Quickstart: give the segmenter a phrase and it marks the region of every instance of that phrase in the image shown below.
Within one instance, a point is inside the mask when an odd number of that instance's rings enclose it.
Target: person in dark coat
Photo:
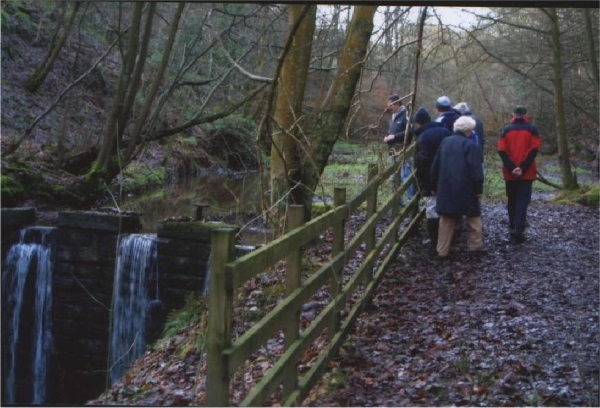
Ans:
[[[428,111],[422,107],[416,112],[414,122],[418,126],[414,132],[417,139],[417,151],[415,157],[416,176],[419,184],[422,196],[425,197],[425,203],[428,233],[432,244],[435,248],[438,240],[439,216],[435,210],[436,202],[436,196],[432,194],[433,187],[431,183],[430,170],[437,151],[442,140],[451,134],[443,124],[436,122],[432,122]]]
[[[483,191],[483,175],[481,159],[481,155],[475,143],[468,139],[476,124],[472,118],[464,116],[457,119],[454,124],[454,134],[442,140],[431,169],[431,179],[437,197],[436,210],[440,217],[437,250],[439,257],[447,257],[456,224],[459,217],[465,216],[467,220],[466,224],[468,232],[467,246],[469,251],[482,251],[483,247],[481,216],[481,210],[479,198]]]
[[[458,110],[462,116],[468,116],[474,119],[476,123],[476,126],[472,135],[471,138],[479,147],[482,155],[482,161],[484,161],[484,148],[485,144],[483,123],[477,116],[473,114],[466,102],[461,102],[453,107]]]
[[[396,144],[408,146],[412,140],[412,134],[409,132],[405,142],[405,133],[408,122],[406,108],[402,105],[402,101],[398,95],[392,95],[388,97],[387,102],[386,110],[392,113],[387,136],[383,139],[390,147]],[[400,185],[411,175],[412,159],[407,157],[401,168],[400,175]],[[408,201],[412,200],[415,193],[416,186],[413,184],[407,188],[405,195]],[[392,156],[392,161],[396,160],[396,156]],[[400,205],[403,206],[403,202],[401,198]]]
[[[446,96],[442,96],[437,99],[436,104],[436,108],[438,112],[438,116],[435,121],[441,123],[451,132],[453,132],[453,125],[456,120],[462,115],[458,110],[452,108],[452,104],[450,99]]]
[[[398,143],[403,144],[407,122],[407,111],[398,95],[390,95],[387,100],[386,111],[392,112],[388,131],[388,135],[384,138],[384,142],[391,146]]]
[[[536,167],[535,158],[541,146],[537,128],[530,123],[526,115],[526,108],[522,106],[516,106],[510,124],[503,129],[499,140],[497,149],[503,163],[503,175],[505,182],[508,201],[507,205],[509,218],[509,236],[519,244],[525,240],[524,233],[525,229],[527,208],[531,199],[532,184],[536,177]]]

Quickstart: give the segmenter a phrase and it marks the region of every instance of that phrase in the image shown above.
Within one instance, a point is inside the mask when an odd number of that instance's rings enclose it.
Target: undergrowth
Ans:
[[[206,301],[207,299],[199,294],[195,293],[189,293],[185,299],[185,306],[181,309],[171,311],[167,316],[163,332],[156,344],[159,345],[171,338],[181,333],[192,326],[196,326],[194,329],[195,344],[182,343],[176,351],[177,354],[184,355],[192,351],[191,348],[195,348],[195,353],[200,353],[204,346],[206,333],[208,309]]]

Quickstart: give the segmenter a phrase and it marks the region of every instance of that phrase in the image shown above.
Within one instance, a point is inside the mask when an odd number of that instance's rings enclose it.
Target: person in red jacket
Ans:
[[[518,243],[525,241],[524,231],[525,231],[527,209],[531,198],[532,184],[536,177],[536,167],[535,158],[540,148],[541,144],[537,128],[530,123],[526,115],[526,108],[518,105],[514,110],[513,116],[509,125],[505,126],[499,139],[497,149],[503,163],[503,173],[508,201],[508,209],[510,237]]]

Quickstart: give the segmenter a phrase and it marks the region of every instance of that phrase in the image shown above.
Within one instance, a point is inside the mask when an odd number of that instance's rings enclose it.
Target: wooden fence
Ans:
[[[394,174],[395,180],[401,164],[399,160],[377,175],[378,166],[369,166],[369,184],[355,197],[346,203],[345,189],[334,189],[334,208],[304,224],[303,206],[291,206],[288,218],[291,229],[288,233],[257,250],[234,260],[234,247],[235,229],[213,230],[212,241],[207,363],[206,402],[208,406],[229,406],[230,378],[248,358],[281,329],[284,333],[284,353],[239,405],[246,406],[261,406],[271,394],[283,383],[283,405],[299,406],[326,369],[327,362],[336,355],[356,319],[369,302],[378,284],[413,229],[425,214],[418,209],[418,194],[401,211],[398,203],[401,196],[414,179],[413,175],[377,210],[377,188]],[[285,298],[242,336],[232,342],[232,329],[234,292],[246,282],[285,258],[287,263]],[[332,260],[301,283],[301,247],[317,237],[327,228],[333,228]],[[302,305],[328,282],[331,293],[331,301],[304,331],[300,332],[300,312]],[[305,352],[320,335],[328,327],[329,347],[324,348],[314,364],[302,377],[298,378],[297,363]],[[344,246],[344,226],[351,214],[366,200],[367,220],[353,238]],[[346,284],[342,285],[342,269],[354,255],[362,243],[366,245],[365,258]],[[363,297],[354,304],[344,320],[340,320],[340,312],[359,285],[364,285]],[[376,242],[375,227],[391,211],[391,221],[380,239]],[[389,243],[390,249],[374,273],[373,270],[378,257]],[[410,214],[411,220],[402,233],[398,235],[399,226]],[[406,152],[407,156],[414,151],[414,143]]]

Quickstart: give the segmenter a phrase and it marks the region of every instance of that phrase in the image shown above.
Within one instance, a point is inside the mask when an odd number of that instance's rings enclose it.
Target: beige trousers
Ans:
[[[457,220],[455,216],[440,215],[439,232],[437,247],[438,256],[443,257],[448,255]],[[468,251],[477,251],[483,249],[483,242],[481,216],[469,217],[466,220],[466,227],[468,231],[467,245]]]

